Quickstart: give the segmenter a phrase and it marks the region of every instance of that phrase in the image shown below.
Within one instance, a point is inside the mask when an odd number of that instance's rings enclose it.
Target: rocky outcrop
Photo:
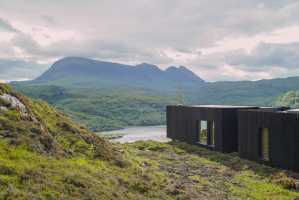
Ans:
[[[27,116],[28,114],[26,107],[19,99],[9,94],[5,94],[5,93],[1,95],[0,96],[0,100],[5,103],[5,105],[1,105],[0,108],[0,110],[7,110],[9,108],[18,109],[23,116]]]

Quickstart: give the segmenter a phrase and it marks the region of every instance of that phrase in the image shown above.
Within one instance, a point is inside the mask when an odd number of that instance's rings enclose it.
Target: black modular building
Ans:
[[[285,169],[290,169],[299,172],[299,110],[290,110],[286,107],[264,107],[242,106],[208,105],[190,106],[174,105],[172,106],[167,106],[167,137],[176,140],[185,142],[191,144],[195,144],[226,153],[233,152],[239,152],[240,157],[256,161]]]

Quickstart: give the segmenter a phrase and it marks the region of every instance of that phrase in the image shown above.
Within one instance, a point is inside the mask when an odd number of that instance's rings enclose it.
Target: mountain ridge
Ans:
[[[156,65],[148,63],[142,63],[135,65],[122,64],[115,62],[103,61],[81,57],[65,57],[54,62],[50,68],[35,79],[27,81],[15,81],[11,83],[17,82],[32,83],[42,83],[48,81],[54,81],[52,73],[55,73],[56,76],[58,72],[62,72],[60,68],[69,70],[73,63],[75,68],[71,69],[75,73],[71,75],[84,75],[84,69],[87,66],[82,66],[82,64],[90,64],[99,69],[92,69],[97,73],[91,74],[87,74],[94,76],[99,74],[99,70],[108,68],[112,66],[114,68],[108,73],[118,73],[127,72],[131,70],[134,70],[138,72],[142,71],[142,77],[148,78],[149,76],[144,74],[151,72],[161,72],[167,75],[171,74],[176,76],[165,76],[172,81],[176,80],[181,81],[177,75],[187,75],[183,78],[197,83],[196,87],[202,86],[218,84],[247,83],[253,83],[251,84],[266,82],[278,81],[291,80],[291,79],[295,80],[299,79],[299,76],[281,77],[274,78],[268,79],[252,80],[224,81],[214,81],[212,82],[204,80],[186,67],[182,66],[177,67],[175,66],[168,66],[165,70],[161,69]],[[54,78],[58,79],[63,77],[67,74],[61,74],[60,76]],[[115,68],[116,65],[118,69],[119,68],[126,68],[122,71],[116,71],[119,70]],[[75,69],[79,67],[79,70]],[[68,64],[65,66],[63,65]]]
[[[197,87],[205,83],[205,81],[189,70],[185,67],[170,67],[165,70],[160,69],[158,66],[146,63],[135,65],[129,65],[90,59],[78,57],[66,57],[57,61],[45,72],[40,76],[29,82],[34,83],[41,83],[52,82],[55,86],[55,84],[59,85],[60,82],[67,82],[69,85],[74,84],[86,85],[92,83],[95,88],[98,85],[115,85],[120,84],[124,86],[145,88],[159,90],[160,88],[171,90],[179,84],[183,87]]]

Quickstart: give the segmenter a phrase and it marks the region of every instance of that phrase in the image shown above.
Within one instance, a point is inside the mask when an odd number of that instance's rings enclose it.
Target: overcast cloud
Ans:
[[[206,80],[210,81],[223,80],[251,80],[299,75],[299,71],[297,65],[299,57],[299,2],[295,0],[225,0],[221,1],[213,0],[129,0],[125,1],[113,0],[88,0],[84,1],[64,0],[41,1],[37,0],[1,0],[0,5],[0,79],[8,80],[29,79],[36,77],[50,66],[55,60],[67,56],[82,56],[102,60],[126,63],[137,63],[146,62],[158,65],[163,69],[171,65],[184,65]]]

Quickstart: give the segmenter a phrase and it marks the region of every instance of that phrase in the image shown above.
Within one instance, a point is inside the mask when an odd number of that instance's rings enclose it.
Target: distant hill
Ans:
[[[107,87],[116,86],[140,88],[152,89],[162,91],[168,90],[173,91],[178,87],[184,88],[189,87],[195,88],[201,85],[205,82],[185,67],[182,66],[178,68],[174,67],[170,67],[164,71],[158,68],[157,66],[145,63],[134,66],[109,62],[105,62],[89,59],[77,57],[66,57],[54,63],[50,69],[48,70],[39,77],[31,82],[35,84],[46,84],[57,85],[65,87]]]
[[[221,104],[244,105],[257,105],[264,106],[271,105],[274,99],[281,94],[291,90],[299,90],[299,77],[289,77],[287,78],[280,78],[264,80],[254,81],[232,81],[207,83],[203,85],[198,88],[198,93],[193,95],[195,95],[196,103],[203,104],[209,103],[210,104]]]
[[[161,70],[157,66],[144,63],[136,66],[107,62],[98,61],[84,58],[74,57],[68,57],[57,61],[48,70],[35,80],[29,81],[12,83],[16,89],[32,97],[42,99],[48,102],[67,113],[76,120],[85,124],[94,131],[108,130],[122,128],[127,126],[150,125],[156,125],[165,124],[165,108],[167,104],[219,104],[242,105],[254,105],[265,106],[272,105],[274,100],[280,95],[291,90],[299,90],[299,77],[280,78],[274,79],[254,81],[232,81],[206,82],[185,67],[170,67],[165,70]]]

